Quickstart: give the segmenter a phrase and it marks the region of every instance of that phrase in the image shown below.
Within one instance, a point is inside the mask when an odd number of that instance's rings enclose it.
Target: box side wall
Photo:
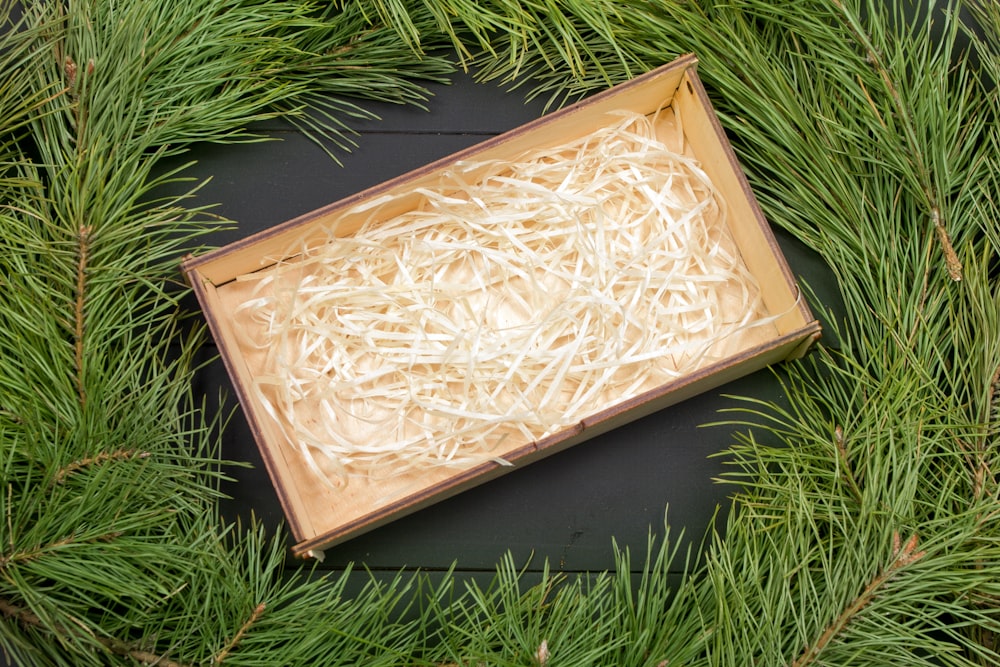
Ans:
[[[775,323],[781,335],[795,330],[815,320],[796,284],[793,276],[755,198],[743,171],[712,107],[702,83],[693,68],[685,73],[684,81],[677,91],[674,103],[681,116],[684,131],[689,143],[707,175],[725,199],[728,206],[727,224],[749,270],[758,280],[767,311],[777,317]]]
[[[262,408],[249,389],[252,385],[250,373],[243,358],[237,353],[240,349],[231,326],[231,318],[217,316],[222,310],[215,286],[196,269],[187,267],[186,275],[206,316],[206,320],[217,345],[222,359],[276,492],[292,533],[297,540],[314,533],[305,504],[290,472],[280,447],[271,447],[267,443],[280,442],[280,435],[270,420],[259,418],[264,414]]]
[[[813,340],[815,325],[809,325],[801,329],[736,355],[732,358],[704,368],[699,371],[583,419],[581,423],[582,432],[568,440],[553,439],[538,443],[534,457],[541,458],[602,434],[621,426],[733,381],[771,365],[793,358],[805,341]],[[533,459],[518,460],[519,465]]]
[[[444,483],[422,489],[417,493],[387,506],[381,507],[369,514],[343,524],[332,530],[319,533],[294,545],[292,550],[295,555],[306,556],[315,551],[321,551],[363,534],[401,518],[495,479],[515,470],[517,466],[501,466],[494,463],[485,463],[456,474]],[[536,444],[532,443],[522,448],[523,452],[533,452]],[[524,454],[519,451],[509,457],[513,460],[521,460]],[[574,430],[583,430],[578,425]]]

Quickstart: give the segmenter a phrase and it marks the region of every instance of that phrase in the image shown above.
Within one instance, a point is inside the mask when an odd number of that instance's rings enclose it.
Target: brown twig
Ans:
[[[853,600],[823,632],[816,641],[805,649],[802,654],[791,663],[791,667],[803,667],[814,662],[826,647],[841,633],[851,620],[871,602],[882,587],[900,570],[924,557],[925,551],[917,551],[918,537],[915,533],[903,544],[899,532],[893,532],[893,559],[865,588],[860,595]]]
[[[122,531],[110,531],[110,532],[83,540],[78,540],[75,533],[71,534],[63,539],[22,551],[13,551],[6,555],[0,555],[0,571],[12,564],[28,562],[39,558],[48,552],[72,545],[87,544],[93,544],[99,542],[111,542],[123,535]]]
[[[130,657],[144,665],[159,667],[192,667],[194,666],[174,661],[154,653],[133,648],[128,644],[114,640],[98,638],[98,641],[114,653],[120,655]]]
[[[988,479],[991,487],[996,488],[996,481],[986,460],[984,447],[978,446],[972,446],[964,440],[956,437],[954,441],[965,456],[973,487],[972,492],[972,499],[974,503],[980,502],[985,494]]]
[[[941,220],[940,212],[937,203],[929,189],[925,187],[925,194],[931,203],[931,215],[939,241],[942,247],[945,257],[947,269],[952,280],[957,282],[962,280],[963,276],[963,266],[955,251],[947,231]]]
[[[988,486],[991,493],[995,493],[998,485],[997,480],[989,464],[987,456],[989,446],[998,429],[1000,421],[1000,367],[994,373],[987,391],[985,406],[985,414],[982,415],[983,431],[973,446],[957,436],[955,440],[959,448],[965,455],[972,479],[973,489],[973,501],[978,503],[986,494]]]
[[[998,367],[993,375],[987,396],[987,418],[989,422],[1000,421],[1000,367]]]
[[[81,226],[78,233],[77,266],[74,313],[75,317],[74,338],[76,381],[79,401],[82,407],[86,404],[86,398],[84,374],[84,345],[85,323],[86,277],[92,229],[87,226]]]
[[[842,477],[850,489],[855,501],[861,504],[863,500],[862,492],[853,473],[844,438],[843,430],[841,426],[837,425],[834,432],[834,439],[841,466],[842,473]]]
[[[105,463],[109,461],[124,460],[134,458],[146,458],[150,456],[150,452],[140,451],[133,449],[123,449],[112,452],[102,452],[90,457],[86,457],[73,462],[58,470],[53,479],[53,484],[62,484],[68,476],[84,468]]]
[[[986,453],[992,439],[1000,430],[1000,367],[998,367],[994,374],[988,391],[986,409],[986,431],[978,444],[980,463],[983,473],[984,481],[988,479],[991,484],[991,493],[995,494],[998,486],[996,477],[988,463]]]
[[[216,656],[213,660],[214,665],[222,664],[225,659],[238,644],[244,635],[249,629],[259,618],[267,606],[262,601],[254,610],[251,615],[234,636],[220,652]]]
[[[8,555],[0,555],[0,571],[12,564],[21,563],[37,559],[47,552],[75,544],[91,544],[97,542],[111,542],[122,535],[122,531],[113,531],[82,541],[76,540],[76,535],[72,534],[65,538],[25,551],[12,552]]]

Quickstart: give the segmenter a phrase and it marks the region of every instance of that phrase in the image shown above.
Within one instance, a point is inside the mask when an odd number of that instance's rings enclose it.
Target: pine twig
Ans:
[[[217,665],[222,664],[225,659],[239,643],[244,635],[249,629],[259,618],[267,606],[262,601],[254,610],[250,616],[234,636],[220,652],[216,656],[211,663]]]
[[[866,587],[860,595],[853,600],[823,632],[815,643],[805,649],[802,654],[791,663],[791,667],[803,667],[813,663],[827,646],[841,633],[851,620],[871,602],[882,587],[900,570],[924,557],[926,551],[917,551],[918,535],[914,534],[903,544],[898,531],[893,533],[893,561],[878,574]]]
[[[981,436],[976,439],[975,445],[971,445],[961,438],[955,438],[956,444],[965,455],[973,486],[973,501],[979,503],[986,494],[987,485],[993,493],[997,487],[997,480],[987,460],[987,449],[1000,424],[1000,367],[994,373],[987,391],[985,406],[985,415],[983,415],[984,430]]]
[[[920,185],[933,225],[944,255],[948,273],[953,281],[961,281],[963,277],[963,266],[955,250],[941,216],[940,203],[931,181],[929,170],[921,156],[914,123],[891,76],[881,56],[865,32],[851,19],[841,0],[833,0],[833,4],[844,16],[849,30],[863,47],[869,64],[877,71],[892,101],[897,117],[901,120],[909,154],[912,158],[912,164],[919,177]],[[865,95],[874,108],[872,99],[862,85]],[[876,113],[881,124],[886,125],[876,108]]]
[[[863,500],[863,496],[852,469],[844,439],[843,430],[841,426],[837,425],[834,432],[835,443],[842,470],[842,475],[856,501],[861,504]]]
[[[108,650],[117,655],[130,658],[144,665],[155,665],[159,667],[194,667],[183,663],[177,662],[151,652],[137,649],[130,643],[115,639],[102,637],[91,637]],[[64,626],[49,627],[35,614],[29,610],[17,606],[5,599],[0,598],[0,614],[5,618],[15,620],[23,626],[38,630],[48,631],[63,635],[71,634]]]
[[[0,571],[15,563],[21,563],[40,558],[45,552],[75,544],[81,544],[101,542],[111,542],[122,535],[122,531],[113,531],[108,533],[90,538],[81,542],[76,539],[76,535],[72,534],[66,538],[24,551],[10,553],[8,556],[0,555]]]
[[[86,457],[73,462],[59,469],[52,480],[52,484],[62,484],[67,477],[84,468],[105,463],[109,461],[127,460],[133,458],[147,458],[151,455],[150,452],[140,451],[133,449],[123,449],[112,452],[102,452],[90,457]]]
[[[995,432],[1000,429],[1000,367],[998,367],[995,372],[988,390],[986,406],[987,412],[985,416],[985,420],[988,425],[989,432]]]
[[[957,282],[962,280],[963,274],[963,266],[955,251],[947,231],[941,219],[940,210],[934,197],[929,187],[925,187],[925,195],[931,203],[931,215],[939,241],[942,247],[945,257],[947,269],[952,280]]]
[[[74,341],[76,381],[79,401],[81,406],[86,406],[86,396],[84,372],[84,345],[85,323],[86,276],[92,228],[88,226],[80,226],[77,238],[78,243],[77,256],[74,319]]]
[[[996,476],[991,469],[986,456],[986,452],[988,445],[987,439],[991,436],[996,435],[1000,426],[1000,368],[999,366],[993,376],[988,393],[986,422],[987,426],[987,432],[980,440],[978,446],[980,461],[980,466],[982,470],[984,481],[988,479],[991,484],[991,492],[995,493],[998,485]]]

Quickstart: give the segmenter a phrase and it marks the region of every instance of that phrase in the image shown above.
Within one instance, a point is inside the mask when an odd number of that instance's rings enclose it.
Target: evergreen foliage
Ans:
[[[0,645],[18,663],[45,665],[159,664],[584,665],[992,665],[1000,662],[1000,430],[1000,122],[1000,5],[989,0],[948,4],[838,0],[689,2],[390,0],[241,0],[24,2],[24,19],[16,22],[13,2],[0,0],[0,365]],[[542,583],[528,587],[510,559],[499,564],[492,585],[455,590],[454,581],[402,575],[347,597],[346,580],[285,571],[282,547],[256,527],[225,526],[218,517],[217,416],[206,414],[189,387],[202,332],[180,312],[177,259],[220,221],[159,186],[184,182],[184,168],[163,175],[154,167],[199,142],[251,141],[251,121],[281,115],[345,148],[366,98],[420,104],[422,80],[440,79],[452,68],[438,49],[448,44],[482,77],[504,79],[560,104],[691,51],[768,217],[819,253],[835,272],[847,312],[814,355],[781,371],[789,402],[785,407],[748,398],[730,421],[739,433],[729,453],[736,496],[723,533],[710,535],[697,567],[690,557],[679,580],[669,576],[680,557],[668,537],[651,542],[636,583],[632,555],[620,549],[616,571],[567,582],[545,569]]]

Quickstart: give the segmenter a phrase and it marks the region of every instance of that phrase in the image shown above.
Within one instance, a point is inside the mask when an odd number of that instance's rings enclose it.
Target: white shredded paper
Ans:
[[[615,124],[572,142],[506,162],[456,164],[435,188],[419,190],[425,200],[419,209],[386,220],[378,217],[383,201],[364,205],[370,220],[357,231],[341,237],[333,227],[324,243],[313,243],[267,272],[243,277],[255,281],[254,296],[237,309],[245,344],[266,352],[267,362],[255,381],[260,400],[315,471],[335,487],[354,475],[385,477],[431,466],[467,466],[493,458],[504,443],[529,443],[649,389],[685,375],[724,354],[727,341],[748,328],[768,321],[753,277],[744,266],[725,227],[723,203],[697,162],[657,140],[654,118],[622,112]]]

